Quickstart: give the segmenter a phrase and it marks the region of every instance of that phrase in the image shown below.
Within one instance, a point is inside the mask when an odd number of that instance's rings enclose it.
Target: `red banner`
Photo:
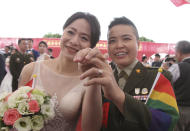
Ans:
[[[0,38],[0,49],[3,48],[5,47],[3,46],[12,46],[17,47],[18,38]]]
[[[161,43],[145,42],[140,42],[138,53],[138,59],[141,60],[142,56],[145,55],[148,57],[152,56],[154,54],[158,53],[173,54],[175,53],[175,44],[169,43]]]
[[[138,59],[141,60],[142,56],[145,55],[148,57],[152,56],[153,54],[158,53],[174,54],[175,52],[174,47],[175,49],[175,44],[162,43],[144,42],[140,42],[138,53]],[[33,48],[37,50],[38,50],[38,43],[43,40],[43,41],[47,42],[48,46],[48,48],[52,48],[53,50],[53,56],[56,57],[59,55],[60,51],[60,39],[58,38],[33,38]],[[4,46],[8,45],[9,47],[10,45],[15,47],[18,48],[17,41],[18,43],[18,38],[0,38],[0,49],[3,50]],[[105,40],[100,40],[96,46],[97,47],[100,49],[103,54],[107,53],[107,41]]]

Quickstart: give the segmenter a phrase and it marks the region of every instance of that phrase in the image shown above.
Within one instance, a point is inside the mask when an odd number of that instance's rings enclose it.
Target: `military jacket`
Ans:
[[[12,83],[13,89],[17,89],[18,87],[17,88],[18,84],[18,79],[22,70],[22,69],[24,66],[25,65],[33,61],[34,61],[33,55],[31,54],[26,54],[28,53],[23,54],[19,52],[14,53],[16,54],[11,55],[10,60],[10,71],[13,77],[13,79]]]
[[[128,78],[127,82],[123,90],[125,94],[124,111],[124,115],[120,112],[118,108],[110,101],[109,100],[110,103],[107,122],[106,127],[102,127],[102,131],[145,131],[149,130],[149,126],[151,121],[151,112],[150,112],[148,107],[144,104],[151,89],[154,81],[158,72],[158,68],[155,68],[145,67],[139,62],[138,62],[132,71],[132,72]],[[168,71],[163,71],[163,73],[171,82],[171,75]],[[118,81],[118,73],[115,67],[114,71],[114,75],[116,80]],[[103,97],[104,102],[107,101]]]

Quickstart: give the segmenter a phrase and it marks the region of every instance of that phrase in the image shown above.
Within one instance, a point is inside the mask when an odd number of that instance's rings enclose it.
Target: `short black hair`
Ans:
[[[9,46],[4,46],[10,50],[12,48]]]
[[[171,61],[176,62],[175,58],[173,57],[167,57],[165,60],[165,62],[167,62]]]
[[[52,48],[48,48],[49,53],[50,52],[53,52],[53,49]]]
[[[21,41],[25,40],[29,40],[26,38],[19,38],[18,42],[18,46],[21,42]]]
[[[114,26],[119,25],[123,24],[121,25],[126,25],[131,26],[134,30],[135,35],[137,40],[139,40],[139,36],[138,31],[134,23],[129,19],[124,16],[122,17],[114,18],[113,22],[112,20],[108,27],[108,31],[109,30]]]
[[[147,60],[147,56],[142,56],[142,60],[143,62],[146,58]]]
[[[28,41],[31,41],[33,44],[33,39],[32,38],[28,38]]]
[[[158,53],[154,55],[156,56],[154,57],[159,57],[160,59],[160,55]]]
[[[14,49],[17,53],[19,51],[14,47],[12,47],[11,49],[11,53]]]
[[[47,47],[48,47],[47,43],[44,41],[40,41],[38,47],[42,44],[43,44]]]
[[[171,56],[168,54],[164,57],[167,58]]]
[[[181,53],[184,54],[189,54],[190,52],[190,42],[188,41],[182,40],[184,41],[179,41],[176,45],[175,49]]]
[[[81,12],[77,12],[75,13],[71,16],[68,18],[63,27],[63,30],[72,23],[76,20],[79,19],[84,19],[89,23],[91,30],[91,48],[95,47],[98,41],[99,41],[100,33],[100,25],[98,19],[93,15],[89,13]]]

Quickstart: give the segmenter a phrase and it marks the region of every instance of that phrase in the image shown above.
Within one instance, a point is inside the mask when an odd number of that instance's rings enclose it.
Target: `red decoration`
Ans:
[[[33,79],[29,81],[25,86],[29,86],[32,87]]]
[[[174,5],[178,7],[185,4],[190,4],[190,1],[188,0],[171,0],[171,1]]]

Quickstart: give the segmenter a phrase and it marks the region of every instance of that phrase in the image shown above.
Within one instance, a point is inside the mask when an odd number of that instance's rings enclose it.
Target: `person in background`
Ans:
[[[5,59],[3,54],[0,54],[0,86],[1,84],[1,83],[4,78],[6,74],[5,65]]]
[[[12,91],[12,76],[10,72],[10,57],[12,56],[8,56],[5,60],[5,68],[7,73],[6,74],[1,84],[0,85],[0,92],[7,92],[11,93]],[[12,55],[16,53],[17,52],[18,52],[16,48],[12,47],[11,48],[10,54]]]
[[[29,53],[33,55],[34,57],[34,61],[36,61],[39,56],[39,52],[34,49],[33,48],[33,39],[29,38],[28,41],[29,46],[28,44],[27,54],[28,53]]]
[[[53,50],[52,48],[48,48],[48,54],[52,60],[53,58],[54,60],[53,54],[52,56]]]
[[[12,54],[10,58],[10,71],[12,75],[13,78],[12,83],[12,91],[13,91],[17,90],[18,86],[18,79],[22,70],[22,69],[24,66],[25,65],[33,61],[34,61],[33,55],[31,54],[26,53],[26,51],[28,48],[28,40],[24,38],[20,38],[18,41],[18,45],[19,49],[16,53]]]
[[[150,67],[150,65],[149,65],[147,56],[142,56],[142,64],[146,67]]]
[[[46,42],[42,41],[41,41],[38,46],[39,51],[40,55],[37,59],[37,61],[42,60],[46,60],[50,59],[50,57],[47,53],[47,50],[48,46]]]
[[[0,93],[5,92],[11,93],[12,91],[12,76],[10,72],[9,66],[10,60],[10,56],[8,56],[5,60],[5,68],[7,73],[6,74],[1,84],[0,85]]]
[[[12,76],[10,72],[10,57],[12,56],[8,56],[5,60],[5,68],[7,73],[6,74],[1,84],[0,85],[0,93],[3,92],[7,92],[11,93],[12,91]],[[10,53],[12,55],[16,53],[17,52],[18,52],[16,48],[12,47]]]
[[[171,73],[173,77],[172,78],[174,89],[176,97],[179,110],[180,114],[180,118],[177,124],[175,131],[190,131],[190,87],[189,89],[190,83],[190,42],[188,41],[182,40],[184,41],[180,41],[176,44],[175,51],[176,60],[180,63],[174,64],[168,69]]]
[[[156,55],[155,53],[155,57],[153,62],[152,63],[152,67],[161,67],[162,63],[162,61],[160,59],[160,55],[157,53]]]
[[[164,61],[162,63],[162,68],[166,70],[168,70],[172,65],[176,63],[176,61],[174,57],[173,57],[167,56],[169,57],[166,57]]]
[[[15,53],[19,51],[15,48],[13,46],[11,49],[11,55],[15,54]]]
[[[114,19],[110,24],[108,28],[108,50],[109,56],[115,64],[116,66],[113,72],[109,65],[99,50],[95,48],[89,51],[88,49],[80,51],[75,57],[74,60],[81,63],[81,68],[86,71],[81,75],[81,79],[88,77],[92,78],[85,83],[86,87],[87,86],[99,84],[102,86],[102,90],[104,95],[103,99],[106,104],[103,126],[101,131],[161,131],[165,131],[172,130],[174,127],[178,117],[177,109],[173,116],[174,118],[171,125],[171,117],[167,117],[171,113],[172,115],[173,111],[165,111],[153,109],[146,105],[145,102],[151,90],[156,77],[158,73],[158,68],[152,68],[143,66],[142,63],[137,60],[137,55],[139,43],[139,37],[138,32],[136,27],[132,21],[125,17],[120,17]],[[167,71],[163,70],[162,74],[169,80],[171,80],[171,74]],[[168,105],[163,104],[163,108],[168,108]],[[175,108],[176,106],[175,99],[174,97]],[[166,117],[169,119],[165,119]]]
[[[150,65],[151,67],[153,60],[154,59],[150,56],[148,60],[148,62]]]
[[[4,48],[5,52],[4,57],[5,55],[5,59],[9,56],[11,55],[10,50],[11,49],[10,46],[5,46]]]

